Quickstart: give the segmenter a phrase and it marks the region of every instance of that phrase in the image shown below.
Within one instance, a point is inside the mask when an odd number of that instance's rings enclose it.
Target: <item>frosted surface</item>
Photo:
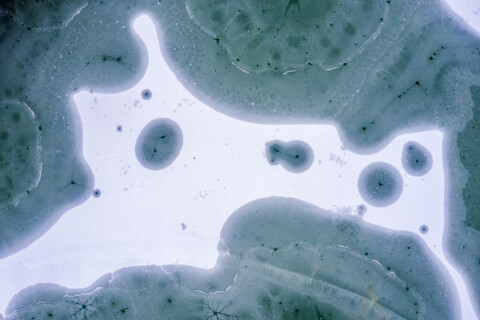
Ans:
[[[205,2],[166,0],[154,2],[71,1],[3,2],[0,6],[0,140],[0,258],[0,312],[17,291],[37,283],[56,283],[27,288],[13,298],[6,312],[8,319],[39,318],[179,318],[177,312],[202,319],[239,318],[353,318],[351,304],[359,317],[474,319],[480,287],[480,203],[478,195],[478,123],[480,71],[478,34],[452,13],[443,2],[357,1],[209,1]],[[365,168],[380,162],[395,168],[394,181],[401,181],[403,191],[380,205],[367,198],[358,184]],[[154,119],[169,119],[178,124],[151,135],[145,126]],[[144,17],[136,24],[141,40],[130,23],[147,11],[155,25]],[[181,144],[163,139],[180,135]],[[246,294],[256,284],[256,294]],[[378,188],[366,194],[378,196]],[[185,304],[171,304],[185,298]]]

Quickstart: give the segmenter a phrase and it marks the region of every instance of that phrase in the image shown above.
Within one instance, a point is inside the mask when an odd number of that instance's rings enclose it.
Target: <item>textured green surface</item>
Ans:
[[[372,152],[385,146],[398,132],[435,128],[443,130],[447,182],[445,248],[464,274],[474,294],[472,300],[479,311],[480,273],[480,213],[477,194],[480,175],[477,164],[480,147],[476,124],[479,105],[480,43],[478,36],[460,26],[445,9],[442,1],[364,1],[326,1],[321,4],[307,1],[237,1],[231,0],[187,1],[173,0],[151,1],[53,1],[3,1],[0,7],[0,101],[13,100],[30,108],[35,116],[34,122],[42,128],[40,144],[41,178],[36,187],[29,183],[18,189],[30,191],[17,202],[0,208],[0,257],[5,257],[25,247],[48,230],[67,209],[85,200],[93,189],[93,177],[81,153],[81,128],[76,111],[70,100],[73,93],[85,88],[105,92],[121,91],[139,80],[146,67],[145,48],[131,30],[129,22],[142,12],[149,11],[157,21],[162,49],[177,77],[195,96],[217,110],[235,117],[256,122],[295,123],[336,123],[346,148],[362,153]],[[25,170],[24,181],[32,181],[39,168],[32,166]]]
[[[205,270],[178,265],[134,267],[123,269],[103,277],[87,289],[77,290],[42,284],[26,289],[12,300],[7,311],[7,319],[47,319],[51,318],[74,319],[339,319],[456,319],[458,300],[450,278],[437,259],[428,253],[428,249],[417,237],[374,227],[355,217],[346,217],[324,211],[301,201],[285,198],[270,198],[254,201],[237,210],[227,221],[221,233],[218,262],[213,269]]]

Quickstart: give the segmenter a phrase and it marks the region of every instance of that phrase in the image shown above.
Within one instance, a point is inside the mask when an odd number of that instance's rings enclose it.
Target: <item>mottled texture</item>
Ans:
[[[0,72],[2,79],[0,83],[0,101],[14,100],[29,107],[34,115],[35,130],[41,134],[41,148],[38,153],[42,164],[41,177],[36,187],[18,201],[0,207],[0,258],[11,254],[27,246],[50,228],[66,210],[82,202],[90,196],[93,188],[93,176],[82,156],[82,130],[76,110],[71,101],[72,95],[81,88],[91,88],[97,90],[113,92],[128,88],[138,80],[146,66],[145,49],[143,44],[128,26],[128,22],[136,11],[123,5],[101,1],[44,1],[30,2],[9,1],[0,3]],[[28,179],[38,173],[38,165],[24,169],[22,179]]]
[[[135,267],[123,269],[103,277],[87,289],[69,289],[49,284],[41,284],[25,289],[12,300],[7,310],[6,319],[48,319],[53,317],[68,319],[287,319],[458,319],[458,300],[450,278],[437,259],[428,253],[428,248],[416,236],[389,231],[367,224],[358,218],[341,216],[330,213],[298,200],[285,198],[271,198],[254,201],[242,207],[229,218],[224,226],[218,247],[219,258],[214,269],[204,270],[180,265]]]
[[[12,100],[5,100],[0,103],[0,209],[8,205],[15,205],[19,202],[21,197],[25,197],[30,191],[37,187],[41,177],[42,163],[40,156],[41,148],[41,129],[36,122],[35,116],[31,109],[25,104]]]
[[[37,187],[15,205],[0,208],[0,258],[9,255],[28,245],[50,228],[65,211],[90,196],[93,188],[93,177],[81,154],[81,129],[75,109],[71,104],[71,95],[82,87],[111,92],[128,88],[140,78],[145,68],[144,47],[132,33],[128,23],[140,12],[149,11],[157,20],[162,50],[179,80],[197,97],[216,110],[244,120],[274,123],[336,123],[347,148],[364,154],[384,147],[398,132],[434,127],[445,131],[446,209],[445,248],[465,276],[474,294],[472,300],[479,311],[480,273],[480,213],[477,194],[480,175],[476,160],[480,150],[477,131],[478,87],[480,83],[480,39],[447,13],[443,1],[406,1],[390,0],[366,1],[363,7],[356,1],[323,1],[321,10],[312,2],[295,0],[251,2],[229,0],[207,1],[203,9],[199,2],[174,0],[150,1],[53,1],[3,1],[0,6],[0,101],[11,99],[28,105],[42,129],[41,142],[42,175]],[[320,15],[318,28],[309,22],[316,20],[315,12]],[[24,174],[31,177],[33,169]],[[248,50],[253,43],[255,50]]]
[[[457,141],[458,146],[461,156],[461,162],[468,171],[469,175],[467,182],[463,190],[463,198],[466,208],[466,212],[465,225],[480,231],[480,148],[480,87],[476,86],[471,88],[472,99],[474,103],[473,110],[473,118],[466,125],[465,129],[458,134]],[[479,265],[480,263],[480,254],[479,256]]]

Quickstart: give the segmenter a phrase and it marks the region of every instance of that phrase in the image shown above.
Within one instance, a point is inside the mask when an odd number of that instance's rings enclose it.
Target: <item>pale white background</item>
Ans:
[[[134,265],[179,263],[205,268],[212,267],[217,256],[216,247],[222,225],[232,212],[253,199],[270,196],[289,196],[301,199],[341,214],[355,215],[357,205],[364,204],[368,207],[364,220],[396,230],[410,231],[418,234],[451,271],[462,297],[464,319],[475,319],[463,282],[452,266],[444,259],[441,244],[443,228],[444,180],[442,157],[442,132],[424,127],[421,132],[401,134],[377,154],[361,156],[346,150],[339,139],[335,127],[326,125],[260,125],[238,121],[213,111],[190,95],[176,79],[161,56],[152,20],[144,16],[133,25],[148,47],[150,63],[145,77],[131,89],[116,95],[92,94],[87,91],[77,94],[74,98],[82,121],[84,137],[84,154],[95,175],[96,187],[102,191],[99,198],[92,197],[80,206],[67,212],[54,227],[27,249],[0,261],[0,310],[4,311],[9,300],[22,288],[40,282],[52,282],[69,287],[85,287],[107,272]],[[161,171],[151,171],[141,167],[135,157],[134,148],[136,138],[145,124],[157,117],[167,117],[176,121],[184,132],[184,147],[173,165]],[[384,161],[397,166],[404,180],[404,189],[399,201],[387,208],[370,207],[362,200],[356,187],[358,175],[363,167],[374,161]],[[316,156],[312,168],[301,174],[293,174],[278,166],[269,166],[265,156],[265,142],[273,139],[288,140],[301,139],[310,144]],[[400,162],[403,145],[409,139],[421,143],[433,153],[434,163],[432,170],[424,177],[411,177],[403,169]],[[479,2],[453,1],[458,10],[480,29]],[[153,98],[147,101],[141,99],[140,92],[146,88],[152,90]],[[418,230],[423,223],[430,227],[428,234],[420,234]],[[122,132],[116,131],[121,124]]]

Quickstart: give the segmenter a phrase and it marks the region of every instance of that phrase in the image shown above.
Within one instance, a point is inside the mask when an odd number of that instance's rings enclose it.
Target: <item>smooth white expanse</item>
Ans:
[[[446,0],[446,2],[450,8],[460,16],[465,22],[476,30],[480,33],[480,0]]]
[[[204,268],[212,267],[217,257],[216,247],[221,227],[232,212],[250,201],[267,196],[291,196],[342,214],[356,214],[357,205],[364,204],[368,207],[364,220],[392,229],[411,231],[423,238],[432,250],[447,266],[454,277],[461,296],[464,319],[476,319],[460,277],[446,261],[441,248],[444,218],[444,176],[442,158],[442,132],[434,130],[399,135],[384,149],[373,155],[357,155],[344,148],[333,125],[260,125],[239,121],[216,112],[195,99],[178,81],[161,56],[153,24],[145,15],[133,24],[148,47],[150,63],[145,77],[132,89],[113,95],[84,92],[74,95],[83,126],[85,159],[92,168],[101,197],[92,197],[80,206],[67,212],[46,234],[26,249],[0,261],[0,310],[4,310],[12,296],[26,286],[41,282],[52,282],[69,287],[85,287],[107,272],[134,265],[179,263]],[[141,167],[135,157],[134,148],[137,136],[145,124],[157,117],[167,117],[177,122],[183,130],[184,144],[180,155],[172,165],[162,171],[151,171]],[[362,168],[375,161],[385,161],[398,168],[404,180],[403,194],[395,204],[386,208],[377,208],[366,205],[357,191],[357,179]],[[315,154],[315,161],[310,169],[300,174],[291,173],[278,166],[269,165],[265,156],[265,143],[274,139],[286,141],[300,139],[310,144]],[[411,140],[416,141],[428,148],[434,158],[433,169],[424,177],[409,176],[401,167],[401,154],[404,143]],[[144,102],[139,94],[145,87],[152,91],[152,99]],[[428,224],[429,232],[425,235],[418,233],[421,224]]]

